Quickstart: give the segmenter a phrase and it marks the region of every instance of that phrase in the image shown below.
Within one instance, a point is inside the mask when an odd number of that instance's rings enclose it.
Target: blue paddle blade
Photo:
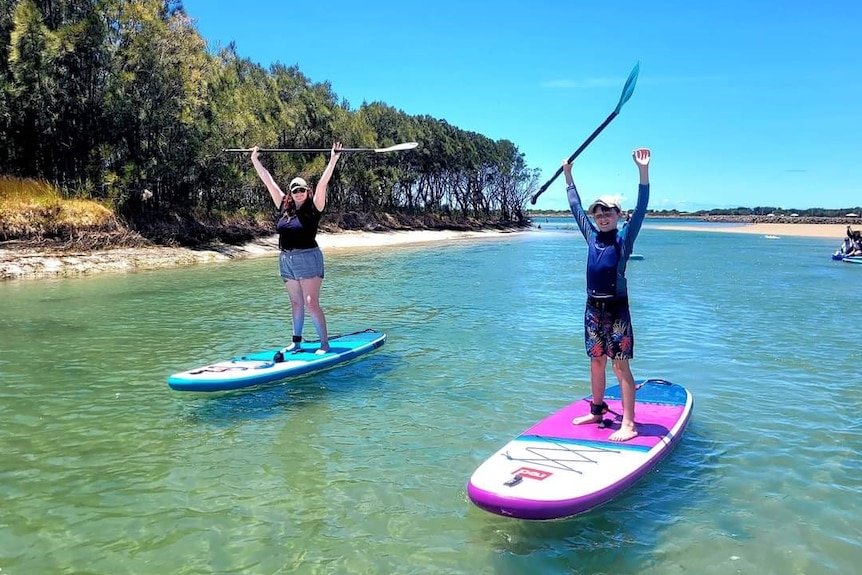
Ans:
[[[639,73],[639,61],[631,71],[622,91],[622,93],[618,104],[614,112],[615,114],[619,112],[622,107],[631,97],[634,91]]]

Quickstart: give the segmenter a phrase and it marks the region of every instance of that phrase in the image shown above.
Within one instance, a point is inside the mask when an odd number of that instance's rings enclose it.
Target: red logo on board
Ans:
[[[519,475],[523,477],[541,481],[551,476],[553,474],[547,471],[534,469],[530,468],[522,467],[512,474],[514,475]]]

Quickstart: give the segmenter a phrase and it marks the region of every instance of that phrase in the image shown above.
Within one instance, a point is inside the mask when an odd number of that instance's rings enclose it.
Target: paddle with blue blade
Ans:
[[[622,107],[631,97],[634,91],[639,72],[639,63],[637,63],[632,70],[623,88],[620,99],[616,107],[613,111],[604,121],[581,145],[568,159],[569,164],[579,156],[586,148],[604,129],[619,113]],[[540,187],[538,191],[531,197],[531,204],[535,205],[540,195],[559,177],[562,172],[561,166],[548,181]]]

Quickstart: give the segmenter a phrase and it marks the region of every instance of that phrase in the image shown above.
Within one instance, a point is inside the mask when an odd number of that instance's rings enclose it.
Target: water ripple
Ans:
[[[191,365],[279,345],[289,332],[289,308],[271,259],[111,277],[0,286],[0,378],[0,478],[6,502],[0,533],[0,570],[11,573],[427,573],[432,574],[613,573],[618,574],[853,573],[862,541],[858,487],[862,482],[862,421],[858,396],[858,297],[843,288],[859,276],[824,259],[832,244],[804,239],[765,243],[756,237],[643,230],[636,250],[647,258],[628,267],[636,337],[636,377],[664,377],[687,385],[695,395],[694,417],[679,447],[653,471],[621,496],[582,517],[543,523],[512,521],[485,513],[468,503],[464,486],[475,467],[515,434],[589,391],[588,363],[583,348],[584,241],[573,228],[494,240],[328,256],[323,298],[333,333],[373,327],[388,332],[387,344],[371,356],[334,370],[248,391],[198,396],[169,391],[166,375]]]

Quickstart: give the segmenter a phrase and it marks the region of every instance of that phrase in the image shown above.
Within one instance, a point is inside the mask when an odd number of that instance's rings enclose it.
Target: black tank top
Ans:
[[[308,197],[294,214],[289,214],[285,211],[281,211],[276,228],[279,234],[279,246],[281,250],[304,249],[318,247],[316,236],[322,214],[315,206],[312,199]]]

